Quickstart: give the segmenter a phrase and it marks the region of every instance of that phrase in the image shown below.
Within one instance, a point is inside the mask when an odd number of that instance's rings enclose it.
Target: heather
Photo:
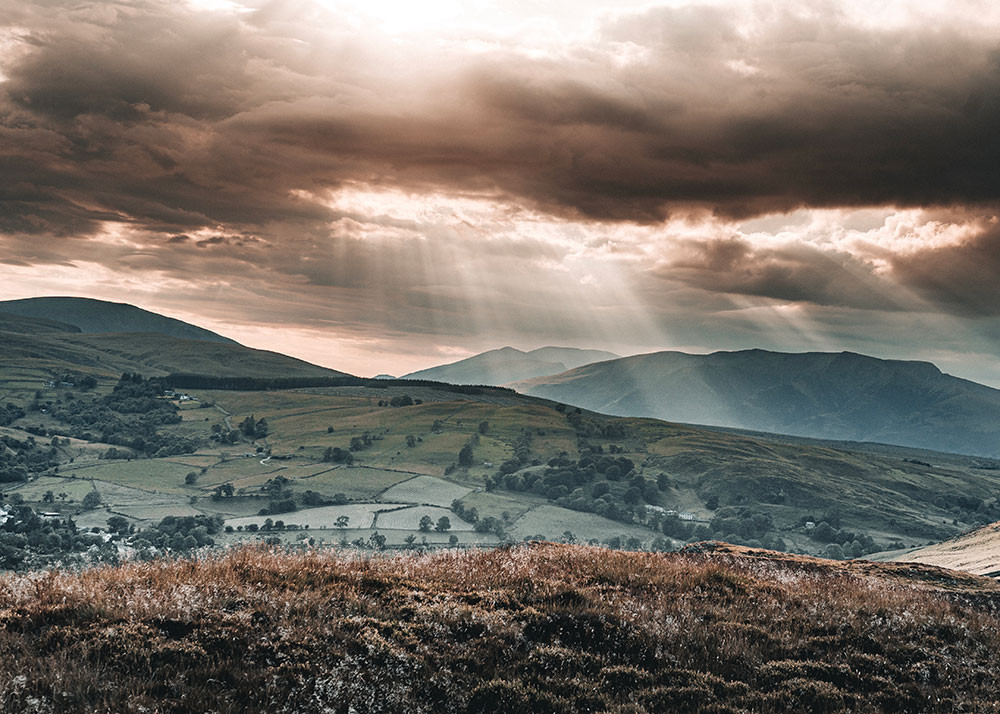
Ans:
[[[0,710],[7,712],[631,712],[920,712],[997,711],[1000,588],[989,580],[918,565],[841,563],[728,547],[681,553],[631,553],[581,546],[545,544],[480,551],[364,557],[343,552],[288,553],[254,548],[213,555],[205,559],[132,563],[68,573],[42,571],[0,579]]]

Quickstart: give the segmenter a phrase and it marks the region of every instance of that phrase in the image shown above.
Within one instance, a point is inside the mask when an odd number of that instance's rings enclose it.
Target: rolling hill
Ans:
[[[195,340],[155,333],[120,333],[90,334],[46,329],[48,321],[40,321],[32,333],[28,325],[20,324],[18,332],[4,331],[5,324],[0,317],[0,385],[8,381],[22,382],[24,378],[33,375],[46,381],[63,373],[75,371],[108,377],[117,376],[124,372],[139,372],[151,377],[181,372],[239,377],[253,377],[277,375],[288,377],[339,376],[344,374],[278,353],[248,348],[237,343]]]
[[[877,446],[859,452],[847,444],[807,443],[800,437],[734,433],[643,418],[606,416],[502,388],[375,380],[297,388],[276,385],[281,377],[338,377],[342,374],[271,352],[154,334],[84,334],[49,324],[39,333],[22,324],[22,332],[0,332],[0,432],[30,451],[28,436],[69,441],[52,452],[19,455],[8,490],[43,509],[46,492],[72,494],[63,506],[89,528],[106,526],[106,512],[81,512],[73,499],[93,490],[140,528],[168,515],[221,516],[234,530],[223,541],[255,540],[255,532],[235,528],[262,527],[278,475],[285,524],[312,524],[311,537],[319,541],[367,540],[381,530],[389,547],[405,547],[411,536],[438,548],[455,535],[463,547],[543,536],[661,549],[708,537],[747,545],[842,557],[939,541],[1000,518],[1000,468],[984,459]],[[180,372],[220,377],[254,376],[260,385],[209,380],[184,386],[190,397],[176,414],[140,434],[133,413],[108,414],[120,373],[137,372],[153,377]],[[451,519],[453,532],[428,532],[417,527],[423,515]],[[97,377],[97,388],[79,389],[59,376],[76,371]],[[264,438],[235,429],[251,417],[267,422]],[[231,483],[235,493],[220,502],[213,489]],[[340,515],[350,517],[350,528],[340,532],[333,524]],[[288,540],[298,535],[298,526],[271,537]],[[18,476],[32,457],[39,460],[34,470]],[[490,525],[479,531],[473,509]]]
[[[37,297],[0,302],[0,312],[40,321],[55,321],[74,326],[82,333],[155,333],[190,340],[237,344],[235,341],[213,332],[179,320],[141,309],[132,305],[77,297]]]
[[[526,352],[508,346],[486,352],[452,363],[418,371],[405,375],[405,379],[425,379],[457,384],[474,384],[499,385],[540,376],[557,374],[584,365],[599,361],[615,359],[619,356],[606,351],[556,347],[545,347]]]
[[[877,442],[994,457],[1000,455],[1000,391],[945,374],[928,362],[885,360],[852,353],[784,353],[752,350],[696,355],[674,352],[659,352],[586,365],[558,375],[537,377],[511,384],[519,391],[615,416],[646,416],[686,423],[713,425],[834,440]]]

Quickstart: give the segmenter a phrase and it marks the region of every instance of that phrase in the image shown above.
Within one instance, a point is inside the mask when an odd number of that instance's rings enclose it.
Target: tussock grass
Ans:
[[[134,563],[73,573],[34,573],[0,578],[0,712],[612,712],[994,712],[1000,680],[1000,588],[992,581],[916,565],[848,564],[732,548],[674,554],[626,553],[586,547],[545,544],[484,551],[365,558],[335,551],[290,554],[248,547],[196,561]]]

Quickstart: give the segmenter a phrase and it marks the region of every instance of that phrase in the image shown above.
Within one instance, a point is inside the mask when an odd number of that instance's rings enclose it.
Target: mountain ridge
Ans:
[[[674,351],[656,352],[578,367],[558,375],[542,376],[509,384],[518,391],[617,416],[655,417],[669,421],[746,429],[834,440],[871,441],[986,456],[1000,456],[1000,390],[943,373],[930,362],[911,360],[887,360],[847,351],[787,353],[756,349],[696,355]]]

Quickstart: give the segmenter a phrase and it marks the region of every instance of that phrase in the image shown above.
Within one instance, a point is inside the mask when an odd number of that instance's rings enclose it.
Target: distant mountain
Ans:
[[[619,356],[606,351],[556,347],[545,347],[526,352],[510,347],[504,347],[489,351],[456,362],[411,373],[402,377],[406,379],[424,379],[459,384],[476,384],[499,385],[540,376],[557,374],[576,367],[604,360],[615,359]]]
[[[510,385],[524,393],[555,400],[611,415],[656,417],[670,421],[731,427],[837,440],[869,441],[986,456],[1000,456],[1000,390],[944,374],[928,362],[885,360],[847,352],[793,354],[751,350],[697,355],[674,352],[646,354],[588,365],[560,374],[529,379]]]
[[[127,304],[75,297],[39,297],[0,302],[0,312],[11,315],[39,320],[54,321],[72,326],[84,333],[156,333],[184,339],[237,344],[235,341],[208,330]]]

